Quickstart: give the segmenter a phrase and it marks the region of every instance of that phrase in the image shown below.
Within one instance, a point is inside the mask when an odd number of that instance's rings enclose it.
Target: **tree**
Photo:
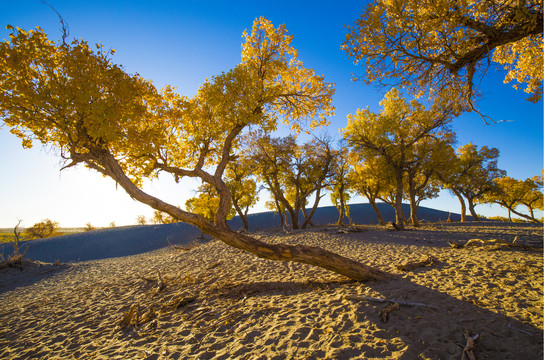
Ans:
[[[94,226],[89,222],[88,222],[83,229],[87,232],[96,230],[96,227]]]
[[[309,142],[299,146],[293,136],[282,138],[273,138],[267,135],[258,138],[254,143],[252,157],[253,163],[260,180],[264,182],[266,189],[274,196],[274,201],[279,203],[289,214],[291,219],[291,225],[292,229],[304,228],[311,223],[311,219],[317,208],[320,200],[325,195],[321,193],[328,185],[328,181],[332,174],[335,154],[328,139],[315,138]],[[311,195],[314,195],[314,204],[308,213],[305,208]],[[304,220],[300,226],[299,217],[299,212],[303,212]]]
[[[510,222],[512,221],[511,212],[534,223],[541,223],[534,217],[533,207],[542,208],[542,194],[538,189],[538,185],[530,178],[524,181],[515,179],[507,176],[504,176],[493,180],[495,186],[488,192],[484,196],[480,201],[486,203],[496,203],[508,210]],[[530,211],[530,216],[521,213],[516,209],[521,205],[526,205]]]
[[[175,218],[168,214],[160,211],[156,209],[153,213],[153,217],[150,221],[154,224],[168,224],[178,222]]]
[[[55,236],[56,231],[60,228],[58,222],[55,222],[49,219],[45,219],[40,222],[36,223],[30,228],[26,229],[26,233],[33,238],[45,238]]]
[[[407,157],[408,160],[406,168],[406,192],[410,205],[410,218],[414,227],[418,227],[417,210],[421,201],[425,199],[429,199],[437,197],[440,189],[440,184],[436,178],[435,173],[443,164],[444,159],[448,156],[446,148],[453,143],[455,139],[454,133],[450,131],[441,131],[424,138],[413,146]]]
[[[367,198],[370,204],[376,213],[380,225],[386,225],[386,224],[376,203],[378,199],[383,201],[387,193],[395,192],[394,177],[393,170],[381,158],[375,157],[366,157],[363,161],[357,153],[350,153],[350,160],[354,168],[353,172],[350,173],[349,181],[355,192]],[[394,202],[389,203],[394,207]]]
[[[543,17],[541,0],[516,1],[504,0],[473,0],[452,2],[444,0],[375,0],[364,8],[363,13],[350,29],[343,46],[348,55],[366,70],[361,78],[368,83],[379,83],[386,86],[393,79],[395,84],[409,88],[413,93],[426,92],[437,98],[461,96],[474,109],[473,101],[477,93],[474,79],[485,74],[492,61],[503,66],[506,73],[504,82],[517,81],[516,88],[525,85],[525,92],[531,94],[529,100],[535,102],[541,98],[543,72]]]
[[[147,221],[147,220],[144,215],[138,215],[136,219],[136,223],[139,225],[146,225]],[[115,225],[114,223],[114,225],[113,228]]]
[[[432,104],[429,110],[425,109],[424,105],[414,100],[408,103],[397,89],[394,88],[387,92],[384,98],[380,103],[382,110],[379,114],[374,113],[367,109],[363,110],[358,109],[356,115],[348,114],[348,125],[342,132],[349,145],[356,151],[361,153],[362,158],[378,156],[384,159],[386,163],[394,172],[396,189],[395,198],[396,223],[403,230],[405,221],[402,211],[403,187],[405,173],[411,161],[410,154],[416,144],[446,128],[452,117],[457,115],[460,109],[455,104],[443,103],[438,101]]]
[[[313,226],[311,219],[317,210],[319,202],[325,194],[323,193],[326,188],[330,186],[330,182],[333,175],[337,153],[332,147],[330,138],[323,136],[322,138],[316,137],[311,141],[302,145],[302,152],[304,161],[301,164],[300,172],[303,173],[303,177],[295,182],[295,188],[300,194],[299,196],[306,199],[313,194],[314,196],[314,203],[309,213],[305,213],[305,206],[302,207],[305,219],[302,225],[303,230],[309,224]]]
[[[536,220],[534,212],[536,210],[544,210],[543,188],[544,184],[544,176],[537,176],[524,180],[524,186],[526,190],[525,194],[520,202],[522,205],[526,206],[530,213],[531,218]]]
[[[95,51],[83,40],[75,40],[70,44],[56,44],[48,39],[41,29],[29,31],[13,30],[9,41],[0,42],[0,84],[3,90],[0,94],[0,114],[13,133],[21,138],[27,148],[36,140],[57,149],[67,162],[65,168],[82,164],[116,181],[131,197],[179,220],[193,225],[229,245],[268,259],[297,261],[320,266],[358,280],[385,278],[386,273],[322,249],[301,245],[269,244],[231,230],[226,223],[232,204],[230,191],[223,178],[227,165],[236,158],[241,136],[250,129],[275,130],[280,119],[294,130],[300,130],[308,124],[310,128],[325,124],[332,113],[332,96],[334,89],[312,70],[304,67],[291,43],[292,38],[283,24],[276,28],[267,20],[261,17],[255,21],[251,32],[245,32],[241,63],[229,71],[212,77],[204,83],[193,98],[182,97],[169,86],[160,91],[138,75],[130,75],[111,61],[112,51],[104,51],[100,44]],[[211,186],[218,194],[219,204],[212,220],[199,214],[183,210],[140,189],[143,178],[156,178],[161,171],[172,174],[176,180],[186,177],[196,178]]]
[[[352,170],[352,166],[349,162],[349,149],[345,146],[341,145],[339,150],[335,151],[334,162],[332,170],[332,176],[329,185],[330,195],[331,201],[335,206],[339,212],[339,217],[337,223],[339,225],[344,225],[344,217],[348,217],[350,225],[352,222],[350,215],[350,209],[348,203],[351,197],[350,191],[352,190],[349,181],[349,175]]]
[[[249,158],[240,158],[239,161],[230,163],[225,174],[226,183],[230,191],[233,206],[243,223],[243,226],[246,231],[249,229],[248,216],[249,208],[256,204],[258,200],[258,195],[257,183],[252,177],[253,173],[250,160]]]
[[[474,209],[475,205],[482,200],[486,193],[492,191],[494,184],[493,179],[504,176],[506,172],[498,168],[499,149],[483,146],[478,150],[476,145],[470,143],[457,148],[457,154],[453,156],[450,149],[450,160],[446,161],[447,165],[443,166],[438,172],[438,176],[444,184],[446,188],[450,189],[456,195],[460,202],[461,206],[461,221],[466,221],[466,207],[463,198],[467,199],[469,211],[475,222],[480,220]]]

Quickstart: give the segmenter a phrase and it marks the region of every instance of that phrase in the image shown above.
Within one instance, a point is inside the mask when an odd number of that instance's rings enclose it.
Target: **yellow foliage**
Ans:
[[[365,7],[363,13],[350,29],[343,46],[348,55],[366,70],[362,79],[369,83],[376,82],[387,85],[390,79],[410,89],[414,95],[424,91],[437,98],[462,96],[471,103],[476,91],[473,82],[475,74],[486,70],[488,59],[503,65],[506,71],[505,82],[517,80],[516,89],[525,84],[525,91],[532,95],[528,100],[537,101],[541,98],[543,73],[543,29],[542,0],[519,1],[501,0],[492,1],[470,0],[461,1],[437,0],[376,0]]]
[[[211,184],[213,175],[221,176],[232,156],[240,145],[239,136],[250,127],[267,132],[275,130],[280,119],[298,132],[308,125],[312,127],[326,125],[328,116],[333,114],[332,97],[335,89],[312,70],[304,67],[291,43],[292,39],[284,25],[275,28],[267,19],[259,18],[254,23],[251,32],[245,32],[241,63],[231,70],[212,77],[203,83],[195,96],[190,98],[178,94],[170,85],[159,91],[148,81],[135,74],[127,74],[122,67],[112,62],[113,50],[105,50],[101,44],[91,47],[84,40],[75,40],[67,45],[50,41],[41,29],[26,31],[8,26],[12,32],[9,41],[0,42],[0,113],[13,134],[21,138],[24,148],[37,141],[57,149],[65,159],[71,161],[68,166],[83,163],[107,176],[114,177],[110,154],[137,186],[141,185],[142,178],[157,176],[159,171],[171,172],[177,179],[184,176],[199,177]]]

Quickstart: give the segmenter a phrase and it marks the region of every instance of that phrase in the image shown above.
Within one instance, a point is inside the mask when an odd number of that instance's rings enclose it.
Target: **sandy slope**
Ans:
[[[0,272],[0,358],[13,359],[41,358],[196,359],[460,359],[465,332],[479,335],[475,349],[476,359],[541,359],[543,342],[543,277],[542,252],[511,250],[451,249],[446,242],[453,240],[462,241],[474,238],[512,240],[515,235],[524,240],[542,240],[542,228],[523,225],[489,223],[461,225],[457,223],[427,225],[415,231],[391,232],[382,228],[365,226],[363,232],[338,234],[334,228],[295,232],[291,234],[264,232],[256,235],[267,241],[320,246],[396,274],[392,280],[364,284],[351,282],[340,276],[318,268],[300,264],[262,260],[214,241],[186,251],[168,248],[145,254],[64,265],[38,264],[23,270],[5,269]],[[388,304],[352,299],[358,296],[386,298],[435,306],[436,308],[405,306],[391,312],[387,323],[381,321],[377,312]],[[438,259],[435,265],[405,273],[396,269],[396,265],[428,256]],[[134,303],[140,307],[140,324],[119,328],[119,322]],[[156,270],[160,271],[167,288],[157,293]],[[146,319],[142,319],[152,308],[156,311]]]

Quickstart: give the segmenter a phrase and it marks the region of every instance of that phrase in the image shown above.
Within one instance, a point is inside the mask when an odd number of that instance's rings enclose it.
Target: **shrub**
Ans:
[[[84,230],[85,231],[87,232],[96,230],[96,226],[95,228],[90,222],[85,225]]]
[[[59,228],[59,224],[49,219],[45,219],[35,224],[31,227],[26,230],[28,235],[33,238],[45,238],[49,237],[54,236]]]

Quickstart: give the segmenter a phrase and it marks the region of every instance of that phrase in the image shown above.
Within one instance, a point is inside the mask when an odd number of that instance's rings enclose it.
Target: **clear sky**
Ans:
[[[387,90],[351,81],[353,75],[362,73],[340,48],[347,32],[345,26],[352,24],[361,12],[364,1],[183,1],[117,1],[80,1],[50,0],[52,4],[68,24],[71,38],[82,38],[91,44],[100,43],[116,50],[113,61],[123,65],[128,73],[137,73],[150,80],[159,88],[167,84],[175,86],[182,95],[192,96],[204,79],[230,69],[240,62],[243,29],[250,29],[255,18],[265,16],[276,26],[283,22],[294,37],[293,44],[305,66],[313,68],[328,81],[336,84],[334,103],[337,109],[327,133],[339,140],[338,130],[346,126],[346,115],[366,106],[376,112],[380,111],[379,102]],[[106,226],[113,221],[120,226],[134,224],[138,215],[151,216],[153,210],[130,199],[113,181],[82,167],[60,171],[61,161],[54,151],[37,145],[26,151],[5,125],[0,131],[0,167],[4,170],[0,182],[0,227],[13,227],[20,218],[26,227],[46,218],[58,221],[62,227],[83,226],[89,222],[96,226]],[[456,119],[454,125],[460,145],[472,142],[479,146],[486,145],[500,149],[499,167],[515,178],[522,179],[539,174],[543,166],[543,116],[542,101],[536,104],[526,101],[527,94],[513,89],[510,84],[503,84],[504,73],[491,69],[479,85],[484,93],[479,108],[495,120],[508,120],[491,126],[485,124],[477,114],[467,113]],[[57,15],[39,0],[3,1],[0,16],[0,39],[7,39],[10,32],[4,28],[8,24],[28,30],[40,26],[55,41],[61,38],[61,28]],[[146,190],[176,205],[183,205],[186,199],[193,196],[194,183],[188,182],[176,183],[165,175],[157,181],[145,184]],[[423,201],[422,205],[453,212],[460,212],[459,202],[444,191],[437,200]],[[507,212],[496,206],[480,205],[475,208],[479,214],[506,216]],[[267,194],[262,193],[260,202],[253,212],[263,211]],[[327,195],[322,204],[331,205]],[[355,198],[355,202],[365,202],[360,198]]]

